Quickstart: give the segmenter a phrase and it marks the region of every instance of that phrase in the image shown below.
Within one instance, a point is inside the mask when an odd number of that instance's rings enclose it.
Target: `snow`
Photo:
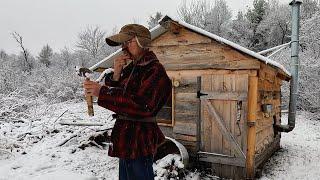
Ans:
[[[80,143],[84,142],[93,134],[98,130],[112,127],[114,122],[109,117],[111,112],[98,106],[94,106],[95,116],[90,118],[86,113],[87,108],[85,102],[77,103],[70,102],[57,104],[50,107],[51,112],[41,118],[41,124],[45,124],[50,128],[45,128],[39,124],[34,124],[31,128],[31,135],[27,135],[23,141],[14,140],[17,135],[26,130],[23,126],[15,128],[6,124],[1,124],[0,133],[0,141],[1,143],[5,135],[12,131],[12,140],[6,142],[14,144],[20,143],[21,148],[13,148],[13,152],[9,154],[10,150],[0,153],[0,180],[5,180],[54,179],[69,179],[74,178],[83,180],[104,179],[115,179],[118,175],[118,159],[107,156],[107,148],[101,149],[94,147],[86,147],[83,151],[78,147]],[[104,123],[104,126],[94,127],[65,126],[59,125],[59,121],[71,120],[71,119],[79,121],[88,121]],[[43,137],[35,143],[31,137],[36,135],[37,130]],[[58,146],[60,143],[74,134],[77,135],[62,146]],[[55,119],[66,111],[66,112],[59,120]],[[4,149],[4,145],[0,143],[0,149]],[[59,132],[53,133],[54,128]],[[51,133],[47,134],[48,130]]]
[[[12,123],[1,121],[0,130],[0,180],[23,180],[60,179],[101,180],[118,179],[118,159],[107,156],[107,147],[88,146],[83,150],[79,148],[79,144],[86,142],[90,136],[94,134],[98,131],[112,127],[114,122],[110,117],[110,112],[103,108],[94,105],[95,116],[91,117],[87,116],[87,108],[85,102],[66,102],[47,106],[47,112],[40,120],[36,120],[31,123]],[[296,127],[291,133],[282,133],[281,144],[281,149],[268,161],[263,170],[261,179],[318,179],[320,176],[320,149],[320,122],[312,119],[309,113],[303,112],[299,112],[297,116]],[[201,172],[184,170],[180,155],[171,154],[153,164],[158,176],[155,179],[167,179],[161,176],[166,173],[164,170],[170,163],[174,165],[175,169],[172,173],[182,172],[186,174],[184,179],[191,180],[219,178],[210,175],[205,177],[201,176]],[[106,124],[103,126],[92,126],[88,127],[80,126],[63,126],[58,123],[65,120],[88,121]],[[73,135],[75,136],[60,147],[59,144]],[[288,118],[283,115],[283,122]],[[23,135],[26,131],[31,133],[29,134]]]
[[[268,162],[264,167],[262,180],[271,179],[319,179],[320,175],[320,148],[320,122],[312,119],[309,117],[310,113],[300,112],[297,117],[296,124],[296,128],[291,132],[287,133],[283,133],[281,139],[281,148]],[[286,120],[288,116],[285,116],[281,119]]]

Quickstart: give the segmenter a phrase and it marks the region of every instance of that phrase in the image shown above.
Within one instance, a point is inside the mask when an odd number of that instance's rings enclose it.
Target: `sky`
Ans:
[[[9,54],[14,53],[18,53],[20,49],[17,43],[12,37],[11,33],[15,31],[21,35],[25,46],[33,55],[37,55],[43,46],[48,44],[56,53],[65,47],[71,50],[75,50],[75,44],[77,40],[77,35],[88,26],[98,26],[109,35],[114,28],[120,29],[123,25],[134,22],[145,25],[149,17],[157,12],[177,17],[177,9],[181,4],[183,0],[0,0],[0,49],[4,50]],[[238,10],[244,10],[252,6],[253,0],[227,0],[228,5],[235,15]]]

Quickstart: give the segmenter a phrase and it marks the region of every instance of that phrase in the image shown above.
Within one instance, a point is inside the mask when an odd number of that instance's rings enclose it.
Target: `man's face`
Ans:
[[[137,53],[137,50],[138,46],[135,38],[133,38],[127,41],[122,44],[122,48],[125,54],[127,54],[131,56],[135,54],[136,51]]]

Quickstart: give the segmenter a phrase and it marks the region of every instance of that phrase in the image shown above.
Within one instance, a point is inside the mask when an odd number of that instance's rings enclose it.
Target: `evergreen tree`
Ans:
[[[150,16],[148,21],[147,21],[149,29],[151,29],[157,25],[158,25],[158,21],[162,18],[163,14],[162,16],[161,12],[155,12],[157,13],[153,16]]]
[[[44,46],[39,54],[38,59],[40,62],[46,65],[46,67],[49,67],[51,63],[50,60],[53,54],[53,51],[51,47],[48,44]]]
[[[265,15],[268,8],[268,3],[264,0],[254,0],[253,4],[253,8],[248,10],[246,14],[246,16],[249,21],[251,25],[250,27],[253,31],[253,35],[251,41],[251,45],[248,47],[255,51],[259,51],[263,49],[267,44],[264,38],[264,36],[263,32],[257,33],[257,28],[262,20],[263,20],[264,16]]]

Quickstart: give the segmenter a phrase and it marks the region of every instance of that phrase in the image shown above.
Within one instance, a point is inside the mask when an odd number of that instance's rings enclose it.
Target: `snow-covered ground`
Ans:
[[[320,179],[320,122],[309,118],[310,113],[302,112],[298,112],[295,129],[291,132],[282,134],[281,143],[281,148],[266,164],[263,170],[263,175],[261,179],[302,179],[311,180]],[[287,115],[282,118],[285,122],[287,119]]]
[[[86,113],[86,107],[85,103],[77,103],[67,102],[49,106],[43,117],[30,123],[16,123],[0,122],[0,180],[45,180],[84,179],[88,180],[101,179],[118,179],[118,162],[117,158],[108,157],[106,148],[101,146],[91,146],[87,147],[83,150],[79,148],[80,145],[88,143],[89,137],[97,133],[101,130],[111,128],[114,122],[110,119],[110,112],[97,106],[94,107],[95,113],[94,117],[89,118]],[[298,113],[296,127],[291,133],[283,133],[281,141],[282,149],[273,156],[264,168],[262,179],[318,179],[320,176],[320,166],[318,162],[320,161],[320,122],[307,118],[309,113]],[[60,125],[59,122],[68,120],[88,121],[106,124],[103,126],[68,126]],[[66,139],[71,139],[64,144],[61,145]]]

